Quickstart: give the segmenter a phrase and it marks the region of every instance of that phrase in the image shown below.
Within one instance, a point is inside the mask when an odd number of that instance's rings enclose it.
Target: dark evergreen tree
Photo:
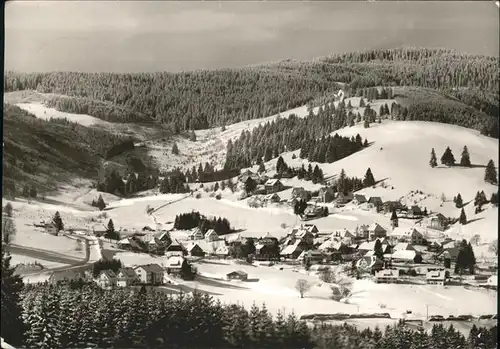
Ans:
[[[437,160],[434,148],[432,148],[431,153],[431,158],[429,163],[432,168],[436,167],[437,165]]]
[[[175,141],[172,147],[172,154],[177,155],[179,155],[179,150],[176,142]]]
[[[249,176],[245,182],[245,192],[248,193],[252,193],[256,188],[257,184],[253,178],[250,177]]]
[[[460,193],[459,192],[455,199],[455,203],[457,208],[462,208],[463,204],[463,201]]]
[[[464,209],[462,208],[459,219],[459,223],[463,225],[467,224],[467,219]]]
[[[471,166],[470,155],[468,151],[468,150],[467,146],[464,146],[461,157],[460,164],[462,166],[469,167]]]
[[[493,160],[489,160],[485,170],[485,175],[484,180],[489,183],[497,185],[496,184],[498,183],[497,174],[496,168],[494,163]]]
[[[365,187],[369,187],[375,185],[375,180],[370,168],[368,168],[365,174],[365,176],[363,182],[363,183]]]
[[[61,217],[58,211],[56,211],[56,212],[52,220],[52,221],[56,227],[57,231],[61,231],[64,230],[64,225]]]
[[[380,240],[378,238],[375,243],[374,250],[374,255],[378,258],[382,260],[384,259],[383,254],[384,256],[384,252],[382,248],[382,244]]]
[[[455,159],[451,150],[449,147],[447,147],[441,158],[441,163],[448,166],[451,166],[455,164]]]

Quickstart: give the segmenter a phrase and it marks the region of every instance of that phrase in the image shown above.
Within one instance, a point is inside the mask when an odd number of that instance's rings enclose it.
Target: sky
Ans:
[[[499,30],[498,9],[493,2],[339,2],[243,2],[210,1],[200,2],[148,1],[67,1],[13,0],[5,4],[5,66],[6,70],[31,71],[138,72],[175,71],[206,69],[231,68],[289,59],[307,60],[339,52],[406,46],[444,47],[472,53],[499,55]]]

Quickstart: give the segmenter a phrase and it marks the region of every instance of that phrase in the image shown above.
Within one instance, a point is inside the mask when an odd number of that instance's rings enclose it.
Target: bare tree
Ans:
[[[470,242],[473,245],[478,246],[481,240],[481,236],[478,234],[476,234],[471,237]]]
[[[489,247],[489,251],[495,253],[496,256],[498,256],[498,239],[495,240],[491,243]]]
[[[311,286],[307,280],[303,279],[299,279],[296,283],[295,288],[299,291],[301,299],[302,298],[304,298],[304,294],[311,288]]]

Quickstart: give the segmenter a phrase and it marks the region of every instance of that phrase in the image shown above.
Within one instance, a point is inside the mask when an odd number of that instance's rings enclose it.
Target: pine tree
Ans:
[[[451,150],[449,147],[447,147],[441,158],[441,163],[448,166],[451,166],[455,164],[455,159]]]
[[[102,211],[106,206],[106,205],[102,197],[102,195],[99,195],[98,199],[96,203],[96,205],[99,209],[100,210]]]
[[[20,296],[23,285],[22,278],[17,274],[15,274],[15,269],[10,265],[11,257],[7,252],[6,247],[2,240],[1,247],[1,260],[2,262],[1,269],[1,336],[8,344],[19,346],[23,345],[24,325],[21,315],[22,313],[22,309],[20,301]]]
[[[431,153],[431,158],[429,163],[432,168],[436,167],[437,165],[437,160],[434,148],[432,148]]]
[[[364,128],[369,128],[370,126],[370,121],[369,123],[368,117],[365,117],[364,122]]]
[[[493,160],[489,160],[489,161],[486,167],[485,172],[484,180],[489,183],[496,185],[498,182],[497,176],[497,172]]]
[[[467,219],[464,209],[462,208],[459,219],[459,223],[463,225],[467,224]]]
[[[496,205],[494,206],[498,206],[498,193],[492,193],[490,200],[490,203]]]
[[[64,229],[64,225],[62,221],[62,219],[58,211],[57,210],[52,220],[56,227],[57,231],[65,230]]]
[[[111,218],[108,223],[105,235],[105,238],[110,239],[117,239],[118,234],[115,230],[113,222]]]
[[[369,187],[375,185],[375,183],[376,183],[370,168],[368,168],[365,174],[365,176],[363,182],[363,183],[365,187]]]
[[[461,157],[460,164],[462,166],[469,167],[471,166],[470,155],[468,151],[468,150],[467,146],[464,146]]]
[[[245,183],[245,192],[247,193],[251,193],[255,190],[257,185],[254,179],[250,177],[248,177]]]
[[[374,250],[374,255],[378,258],[382,260],[383,260],[384,256],[383,258],[384,253],[382,248],[382,244],[380,240],[378,238],[375,243]]]
[[[463,204],[463,201],[460,193],[458,193],[457,197],[456,195],[455,201],[454,199],[457,208],[462,208]]]

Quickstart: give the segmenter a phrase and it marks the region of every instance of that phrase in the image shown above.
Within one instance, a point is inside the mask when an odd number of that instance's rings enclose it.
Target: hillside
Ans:
[[[4,87],[6,92],[30,89],[40,92],[67,96],[72,98],[54,96],[49,103],[61,111],[86,114],[93,110],[95,117],[117,122],[136,122],[151,119],[168,126],[174,132],[205,129],[274,114],[322,99],[337,91],[340,83],[347,83],[346,89],[354,93],[356,89],[378,86],[416,86],[445,91],[457,88],[477,89],[491,91],[484,96],[476,95],[480,102],[490,103],[498,93],[499,61],[494,57],[463,54],[444,49],[400,48],[341,54],[308,62],[288,61],[246,68],[178,73],[130,74],[44,73],[38,74],[21,74],[9,72],[5,75]],[[481,130],[490,135],[496,128],[491,119],[498,120],[491,108],[482,108],[486,115],[468,124],[458,115],[452,123]],[[462,96],[464,102],[478,109],[478,101]],[[434,115],[430,121],[438,121]]]
[[[4,134],[3,185],[5,194],[12,193],[14,189],[18,195],[25,184],[34,185],[39,192],[54,190],[64,183],[70,183],[78,179],[96,179],[101,165],[101,160],[112,156],[128,149],[133,149],[133,142],[128,137],[113,135],[99,128],[89,127],[59,119],[49,120],[40,119],[18,107],[4,104],[3,120],[4,124]]]

